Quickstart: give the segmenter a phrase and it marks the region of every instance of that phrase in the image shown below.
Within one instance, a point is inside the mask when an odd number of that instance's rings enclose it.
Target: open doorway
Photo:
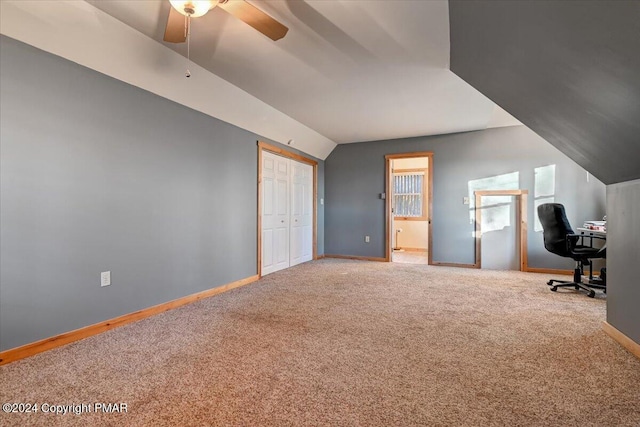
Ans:
[[[527,271],[527,190],[483,190],[475,192],[473,211],[475,219],[475,232],[476,248],[475,267],[496,270],[514,270]]]
[[[422,152],[391,155],[386,156],[387,168],[387,260],[393,262],[419,264],[431,264],[431,240],[432,160],[432,153]]]

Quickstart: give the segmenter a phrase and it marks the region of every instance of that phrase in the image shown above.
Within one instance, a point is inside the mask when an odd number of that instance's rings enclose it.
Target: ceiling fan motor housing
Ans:
[[[164,41],[175,43],[182,43],[186,41],[188,32],[183,30],[189,25],[179,15],[189,18],[195,18],[203,16],[210,10],[217,6],[239,19],[268,37],[275,41],[284,37],[288,31],[287,27],[256,7],[244,0],[169,0],[172,7],[170,10],[165,31]]]
[[[204,15],[211,9],[219,3],[217,1],[205,0],[189,0],[185,1],[175,0],[170,0],[171,5],[179,12],[185,16],[194,17],[199,17]]]

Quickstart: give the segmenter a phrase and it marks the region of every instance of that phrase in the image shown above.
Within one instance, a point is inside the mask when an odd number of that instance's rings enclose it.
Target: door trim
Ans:
[[[482,237],[481,222],[481,209],[479,209],[483,196],[499,196],[503,195],[516,197],[517,207],[516,216],[516,220],[519,224],[517,231],[520,244],[519,253],[520,258],[519,263],[520,267],[520,271],[528,271],[527,232],[528,228],[527,217],[527,206],[528,190],[482,190],[480,191],[475,191],[475,204],[474,208],[475,218],[475,262],[473,265],[474,268],[481,268],[481,241]]]
[[[391,253],[392,213],[391,180],[393,175],[391,169],[391,161],[395,159],[423,157],[428,158],[428,184],[427,182],[428,194],[427,204],[428,214],[427,218],[428,226],[428,240],[427,244],[428,258],[428,265],[433,265],[432,252],[432,232],[433,190],[433,152],[412,152],[408,153],[402,153],[385,155],[385,217],[385,261],[391,262]]]
[[[262,262],[262,171],[263,151],[267,151],[277,155],[311,165],[313,168],[312,177],[313,175],[313,201],[312,214],[313,218],[312,223],[312,259],[317,260],[317,172],[318,162],[312,159],[277,146],[261,141],[257,141],[258,151],[258,170],[257,227],[257,271],[258,277],[262,277],[262,271],[261,266]]]

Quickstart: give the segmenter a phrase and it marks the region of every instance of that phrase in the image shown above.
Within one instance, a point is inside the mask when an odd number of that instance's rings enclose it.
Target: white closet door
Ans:
[[[263,151],[262,178],[262,265],[261,271],[263,275],[289,267],[290,249],[290,234],[289,230],[290,224],[289,207],[290,177],[290,160]]]
[[[292,180],[291,205],[291,224],[290,265],[292,266],[312,259],[312,240],[313,208],[313,166],[295,161],[291,161]]]
[[[312,226],[313,220],[313,167],[304,163],[291,161],[291,257],[291,265],[295,265],[307,261],[311,260],[312,255],[313,235],[313,230]]]

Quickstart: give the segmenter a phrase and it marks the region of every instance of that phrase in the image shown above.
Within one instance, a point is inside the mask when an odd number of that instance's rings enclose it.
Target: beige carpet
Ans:
[[[601,331],[606,302],[600,294],[594,299],[569,291],[551,293],[546,285],[547,276],[520,272],[494,272],[417,265],[325,259],[269,275],[254,284],[24,360],[0,367],[0,401],[58,405],[125,402],[127,413],[44,414],[0,414],[1,426],[51,425],[206,426],[640,426],[640,362]]]
[[[392,262],[400,263],[417,264],[428,264],[428,252],[408,251],[392,251]]]

